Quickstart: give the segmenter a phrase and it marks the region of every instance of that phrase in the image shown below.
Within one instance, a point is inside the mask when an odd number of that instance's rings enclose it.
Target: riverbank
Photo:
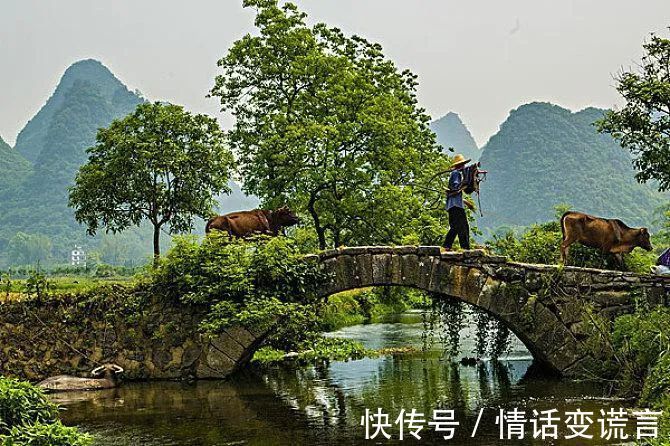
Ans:
[[[416,290],[395,288],[364,288],[338,293],[330,296],[327,302],[315,312],[317,320],[310,333],[303,333],[303,338],[297,345],[295,350],[277,347],[279,343],[273,343],[271,338],[267,345],[258,350],[254,355],[253,362],[261,366],[287,362],[310,364],[320,361],[343,361],[391,353],[367,348],[357,341],[341,338],[320,336],[321,332],[330,332],[354,325],[379,323],[391,317],[413,309],[429,310],[433,301],[429,296]],[[412,353],[414,349],[407,346],[400,346],[393,354]]]

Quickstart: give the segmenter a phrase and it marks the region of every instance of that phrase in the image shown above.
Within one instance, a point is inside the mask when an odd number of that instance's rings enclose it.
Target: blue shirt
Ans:
[[[450,175],[448,186],[450,191],[458,190],[460,189],[463,181],[463,176],[461,170],[454,170]],[[454,207],[464,208],[463,197],[463,193],[459,192],[458,194],[448,195],[446,203],[446,209],[448,210]]]

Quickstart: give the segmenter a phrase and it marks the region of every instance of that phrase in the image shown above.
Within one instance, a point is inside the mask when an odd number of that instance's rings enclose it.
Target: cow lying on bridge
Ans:
[[[226,231],[229,235],[242,238],[257,234],[264,234],[273,236],[277,236],[283,228],[292,226],[298,224],[300,220],[288,207],[285,206],[275,210],[263,210],[259,209],[248,211],[242,211],[230,213],[224,215],[211,218],[207,223],[204,232],[208,233],[213,230]]]
[[[600,249],[604,253],[610,253],[614,255],[619,265],[623,266],[622,254],[629,253],[637,246],[649,251],[653,249],[650,240],[650,235],[647,228],[630,228],[620,220],[595,217],[581,212],[568,211],[561,217],[562,241],[560,250],[562,263],[566,264],[569,246],[575,242],[579,242],[586,246]]]

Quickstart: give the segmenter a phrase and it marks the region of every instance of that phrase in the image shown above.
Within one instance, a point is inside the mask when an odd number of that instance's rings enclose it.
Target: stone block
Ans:
[[[427,290],[431,281],[433,265],[432,260],[435,257],[418,256],[418,269],[419,271],[418,276],[418,280],[416,286],[420,289]]]
[[[233,327],[229,327],[224,330],[227,334],[244,348],[248,348],[252,343],[256,341],[257,337],[244,327],[240,326],[235,326]]]
[[[364,287],[374,285],[373,278],[373,259],[371,254],[363,254],[355,257],[356,265],[356,274],[360,279],[360,285]]]
[[[620,305],[628,305],[634,303],[628,291],[599,291],[594,293],[590,297],[589,295],[590,299],[604,307]]]
[[[223,333],[210,339],[209,349],[210,353],[214,349],[225,355],[232,360],[236,361],[243,356],[245,349],[242,345],[235,340],[227,333]]]
[[[487,276],[484,284],[477,299],[476,305],[481,308],[486,310],[490,309],[497,295],[501,292],[501,288],[505,286],[491,276]]]
[[[447,261],[453,263],[463,262],[464,256],[462,252],[448,251],[450,252],[447,252],[441,253],[441,257],[443,261]]]
[[[463,257],[466,258],[484,257],[486,254],[485,250],[480,249],[472,249],[470,250],[466,250],[462,251]]]
[[[347,255],[354,256],[358,255],[365,254],[367,253],[368,247],[364,246],[356,246],[354,247],[346,247],[338,248],[340,255]]]
[[[483,256],[480,260],[481,263],[499,264],[508,262],[508,258],[504,256],[492,255],[488,255]]]
[[[467,280],[470,269],[469,267],[460,265],[452,265],[450,269],[448,278],[442,282],[441,289],[443,293],[460,298],[464,298],[467,294]]]
[[[441,277],[449,274],[449,265],[445,262],[441,261],[440,257],[430,257],[431,267],[430,279],[428,285],[427,290],[431,292],[440,292],[440,285]]]
[[[374,284],[387,284],[391,283],[391,254],[385,253],[387,254],[372,254],[372,276]]]
[[[391,283],[397,285],[402,284],[403,270],[402,272],[403,263],[402,256],[394,254],[391,257]]]
[[[329,250],[322,251],[319,255],[322,261],[338,256],[341,253],[336,249],[327,249]]]
[[[407,245],[403,245],[405,246],[397,246],[393,247],[393,253],[399,255],[417,254],[417,246]]]
[[[393,254],[394,250],[394,248],[390,246],[373,246],[368,248],[368,253],[373,254]]]
[[[441,255],[441,251],[439,246],[417,246],[416,251],[417,255],[422,256],[439,256]]]
[[[549,359],[554,367],[562,373],[583,358],[585,354],[581,345],[575,340],[566,342],[565,344],[553,352],[549,354]]]
[[[402,284],[408,286],[415,286],[418,284],[419,276],[419,257],[415,254],[408,255],[402,255]]]
[[[346,290],[352,288],[357,288],[361,286],[361,279],[357,271],[357,262],[356,257],[347,255],[337,257],[336,278],[337,287],[339,291]]]

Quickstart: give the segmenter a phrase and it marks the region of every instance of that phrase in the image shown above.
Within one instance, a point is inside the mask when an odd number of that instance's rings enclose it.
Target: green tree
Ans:
[[[620,110],[610,111],[598,123],[599,131],[610,134],[634,155],[633,164],[638,171],[636,178],[641,182],[656,180],[660,191],[670,190],[670,39],[660,37],[652,34],[651,39],[643,45],[645,53],[639,66],[635,71],[625,71],[616,76],[617,90],[624,98],[625,104]]]
[[[310,27],[305,22],[306,17],[292,2],[279,6],[277,0],[244,0],[244,6],[257,8],[255,23],[260,32],[257,36],[247,35],[234,43],[226,56],[218,61],[223,73],[217,76],[211,95],[219,97],[223,111],[232,113],[237,121],[229,134],[231,146],[239,154],[245,190],[261,198],[263,205],[271,207],[286,203],[309,215],[321,249],[331,245],[398,241],[426,221],[418,222],[428,200],[444,192],[412,188],[436,163],[444,165],[449,161],[437,148],[434,135],[428,126],[429,118],[417,105],[415,76],[407,70],[401,72],[384,56],[381,46],[357,36],[347,36],[338,29],[319,24]],[[439,206],[435,219],[441,219]]]
[[[46,236],[38,234],[29,234],[22,232],[17,232],[8,243],[8,249],[9,259],[12,264],[21,265],[27,265],[42,262],[46,262],[51,258],[52,244],[50,239]]]
[[[155,261],[160,255],[160,231],[164,230],[171,234],[192,230],[195,215],[204,218],[211,215],[215,194],[230,191],[227,185],[234,163],[233,155],[224,145],[224,137],[215,119],[204,115],[193,115],[177,105],[157,103],[139,104],[135,112],[122,119],[113,121],[109,127],[98,132],[96,145],[88,149],[89,162],[80,168],[70,192],[69,205],[74,208],[77,221],[87,225],[89,234],[95,234],[100,225],[107,231],[115,233],[132,226],[139,226],[144,219],[153,225],[153,249]]]

